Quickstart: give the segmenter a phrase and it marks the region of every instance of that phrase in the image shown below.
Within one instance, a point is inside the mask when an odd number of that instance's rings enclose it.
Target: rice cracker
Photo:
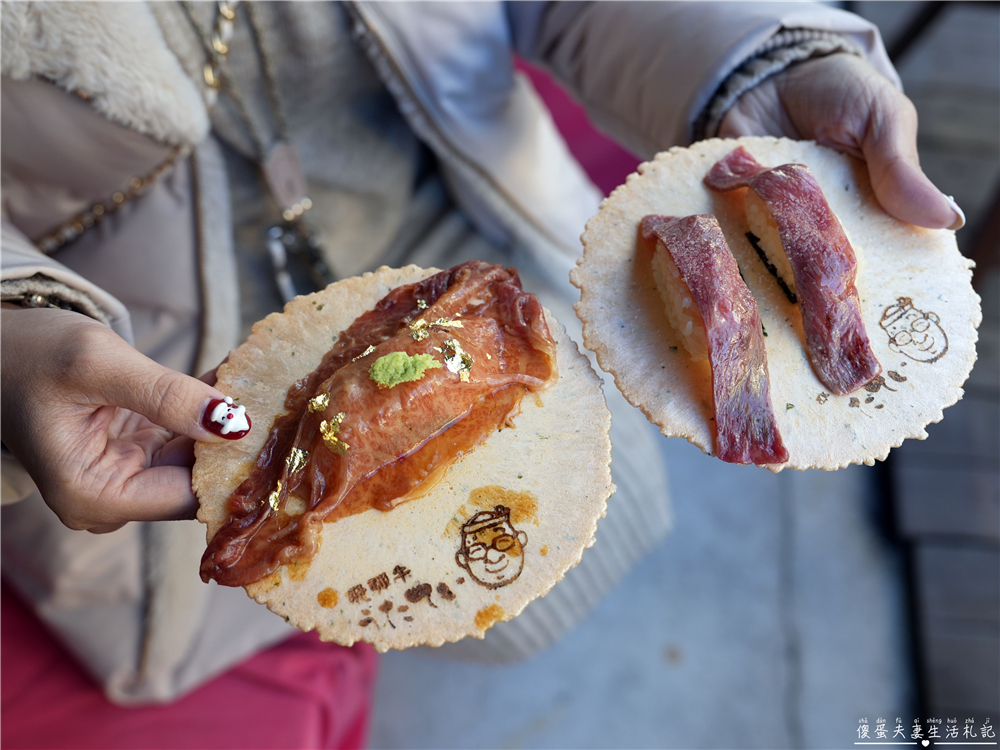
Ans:
[[[459,459],[429,493],[386,512],[372,509],[324,525],[319,552],[310,562],[283,566],[272,574],[245,587],[251,597],[302,630],[316,630],[322,639],[348,645],[360,640],[371,643],[380,651],[423,644],[436,646],[468,636],[481,637],[492,624],[517,616],[530,601],[545,594],[582,556],[614,490],[610,474],[610,417],[596,372],[551,315],[546,319],[557,344],[558,381],[553,387],[525,395],[513,427],[492,434],[472,452]],[[315,294],[299,297],[255,325],[250,336],[218,370],[217,388],[246,407],[255,424],[250,434],[237,442],[197,444],[193,481],[201,506],[198,516],[211,539],[228,518],[228,497],[249,473],[275,416],[282,412],[287,387],[316,368],[337,335],[394,288],[430,276],[437,271],[410,266],[400,269],[387,268],[336,283]],[[475,539],[502,531],[516,541],[507,551],[502,580],[466,553]]]
[[[954,231],[924,229],[892,219],[876,202],[864,163],[811,142],[765,137],[714,139],[667,151],[644,163],[602,203],[599,213],[588,222],[583,238],[584,253],[570,279],[582,292],[575,308],[584,325],[584,341],[630,403],[640,408],[665,436],[681,436],[711,455],[714,442],[711,373],[706,362],[693,363],[670,325],[648,263],[637,262],[636,241],[639,222],[648,214],[674,215],[715,214],[747,284],[757,301],[764,330],[774,412],[789,455],[788,463],[767,465],[770,470],[821,468],[829,471],[857,463],[873,464],[908,438],[925,439],[925,425],[942,420],[943,409],[957,402],[976,358],[977,327],[981,321],[980,299],[971,286],[973,263],[959,253]],[[806,355],[800,314],[767,270],[745,236],[748,229],[742,205],[742,190],[720,194],[709,190],[702,181],[713,165],[741,144],[764,166],[806,163],[821,186],[831,208],[842,224],[858,257],[857,285],[865,327],[883,372],[863,388],[841,397],[829,393],[815,376]]]

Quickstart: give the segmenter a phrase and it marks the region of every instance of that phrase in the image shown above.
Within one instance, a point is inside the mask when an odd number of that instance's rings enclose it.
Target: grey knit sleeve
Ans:
[[[847,53],[863,57],[863,51],[848,38],[835,33],[804,29],[782,30],[773,36],[725,79],[712,97],[695,124],[694,131],[694,140],[715,137],[718,133],[723,118],[742,95],[766,79],[799,62],[836,53]]]

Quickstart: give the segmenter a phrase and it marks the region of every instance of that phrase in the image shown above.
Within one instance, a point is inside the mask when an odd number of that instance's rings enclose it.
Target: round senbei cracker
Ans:
[[[439,645],[468,636],[481,637],[494,623],[516,617],[531,600],[546,593],[582,556],[614,490],[610,475],[610,414],[604,400],[600,379],[561,326],[547,313],[547,323],[557,343],[558,382],[546,390],[526,393],[512,429],[501,429],[450,467],[442,480],[427,494],[384,512],[373,509],[324,525],[319,552],[311,562],[287,565],[261,580],[245,586],[250,596],[304,631],[316,629],[322,639],[348,645],[360,639],[382,651],[422,644]],[[387,268],[336,283],[315,294],[299,297],[255,325],[249,338],[219,367],[217,388],[245,406],[255,425],[250,434],[237,442],[197,444],[193,481],[201,506],[198,518],[207,525],[209,540],[228,519],[228,497],[249,472],[292,383],[315,369],[339,333],[396,287],[431,276],[436,270],[410,266],[400,269]],[[485,561],[469,560],[468,550],[478,540],[489,544],[499,529],[507,532],[505,560],[487,572]]]
[[[971,262],[959,253],[953,231],[925,229],[894,220],[877,205],[864,163],[813,143],[766,137],[747,137],[733,140],[713,139],[669,151],[644,164],[605,200],[583,234],[584,254],[570,279],[582,292],[575,308],[584,325],[584,341],[630,403],[640,408],[664,435],[682,437],[713,455],[711,372],[707,363],[693,363],[669,324],[648,263],[637,262],[636,245],[638,223],[648,214],[674,215],[715,214],[757,304],[765,331],[772,403],[780,433],[789,452],[788,463],[768,465],[769,470],[818,468],[830,470],[856,463],[872,464],[908,438],[925,439],[927,424],[941,420],[943,409],[961,399],[963,385],[975,361],[976,329],[981,320],[979,298],[971,287]],[[857,287],[868,337],[882,368],[881,376],[852,394],[832,396],[816,377],[805,353],[801,316],[762,263],[746,237],[742,190],[722,194],[711,191],[701,182],[713,164],[741,145],[767,168],[796,162],[809,166],[858,255]]]

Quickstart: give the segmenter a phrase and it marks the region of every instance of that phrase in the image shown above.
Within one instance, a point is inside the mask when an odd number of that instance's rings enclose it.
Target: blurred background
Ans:
[[[994,2],[855,2],[839,4],[877,23],[919,115],[921,165],[943,192],[954,195],[969,221],[957,235],[961,252],[977,261],[974,283],[984,302],[978,359],[962,401],[945,412],[944,422],[928,427],[929,439],[904,443],[884,464],[838,471],[772,474],[755,468],[724,465],[679,439],[657,440],[669,465],[674,531],[640,560],[582,622],[556,644],[518,663],[476,664],[463,649],[414,649],[383,656],[370,743],[371,748],[659,747],[664,748],[834,748],[854,746],[864,720],[872,740],[881,721],[891,737],[900,722],[908,738],[918,721],[926,737],[934,719],[943,742],[950,722],[1000,731],[1000,269],[1000,7]],[[526,68],[584,167],[606,193],[622,182],[638,162],[591,129],[579,108],[542,73]],[[499,626],[486,639],[503,637]]]

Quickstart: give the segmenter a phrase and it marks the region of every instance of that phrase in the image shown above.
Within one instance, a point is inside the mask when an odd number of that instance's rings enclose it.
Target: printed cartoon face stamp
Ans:
[[[924,312],[914,307],[912,299],[908,297],[898,297],[896,304],[885,307],[879,324],[889,337],[889,350],[919,362],[932,363],[944,356],[948,350],[948,337],[941,326],[939,316],[933,312]]]
[[[523,531],[515,530],[510,521],[510,509],[502,505],[496,505],[493,510],[481,511],[470,518],[461,528],[461,546],[455,557],[457,564],[466,570],[475,582],[490,589],[494,589],[510,584],[519,577],[524,568],[525,560],[524,549],[527,543],[527,534]]]

